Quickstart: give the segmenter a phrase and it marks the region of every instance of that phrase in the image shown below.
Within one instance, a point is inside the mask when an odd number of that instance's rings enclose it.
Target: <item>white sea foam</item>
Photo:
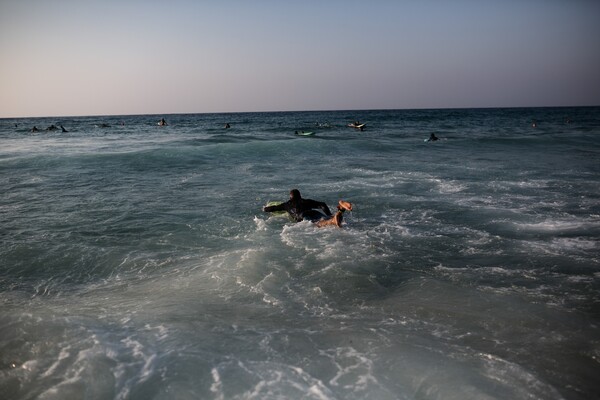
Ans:
[[[260,231],[265,231],[267,230],[267,226],[265,220],[262,219],[255,216],[253,220],[256,225],[257,230]]]
[[[534,397],[552,399],[563,399],[563,396],[549,383],[543,382],[532,372],[527,370],[519,365],[505,360],[490,354],[479,354],[487,376],[494,381],[496,381],[506,388],[510,387],[514,398],[529,398]]]
[[[541,241],[537,240],[527,241],[524,245],[542,254],[546,254],[558,256],[565,256],[570,255],[574,257],[583,256],[596,253],[600,248],[600,244],[598,241],[581,238],[555,238],[550,241]]]
[[[467,185],[463,183],[460,183],[456,181],[448,180],[444,180],[437,178],[431,178],[430,181],[435,184],[438,191],[443,194],[451,194],[461,192],[467,189]]]
[[[53,375],[63,360],[67,358],[72,354],[69,352],[70,346],[68,346],[60,350],[60,352],[58,358],[55,363],[50,366],[41,376],[43,378]]]
[[[563,219],[548,219],[543,221],[530,223],[518,222],[513,222],[516,228],[523,231],[557,233],[564,233],[579,232],[588,229],[600,229],[600,220],[595,220],[576,218],[572,218],[567,220]]]
[[[552,244],[557,247],[562,248],[569,250],[584,251],[600,250],[600,241],[584,238],[578,237],[576,238],[557,238],[552,240]]]

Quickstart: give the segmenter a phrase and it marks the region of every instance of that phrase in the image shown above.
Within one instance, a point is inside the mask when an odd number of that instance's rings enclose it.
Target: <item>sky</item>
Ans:
[[[0,117],[18,117],[320,110],[572,106],[600,105],[600,1],[590,0],[344,0],[238,0],[169,0],[0,0]]]

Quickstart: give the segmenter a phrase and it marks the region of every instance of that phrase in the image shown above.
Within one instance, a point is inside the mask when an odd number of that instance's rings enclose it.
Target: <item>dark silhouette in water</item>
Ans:
[[[426,141],[436,141],[440,139],[433,133],[432,132],[428,140]]]

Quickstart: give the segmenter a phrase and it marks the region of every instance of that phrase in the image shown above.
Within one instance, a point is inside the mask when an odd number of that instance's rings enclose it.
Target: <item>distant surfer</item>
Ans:
[[[161,118],[161,119],[158,123],[159,126],[164,126],[168,125],[165,119],[163,118]]]
[[[63,133],[67,133],[68,132],[64,127],[63,125],[60,125],[61,130]]]
[[[38,130],[37,126],[34,126],[31,130],[31,132],[36,133],[34,132],[39,132],[39,128]]]
[[[308,220],[316,223],[318,227],[332,225],[341,226],[343,212],[347,210],[352,210],[352,206],[349,202],[340,201],[338,205],[338,211],[334,216],[328,207],[324,202],[320,202],[315,200],[302,198],[298,189],[294,189],[290,191],[290,198],[287,202],[277,205],[267,206],[263,207],[263,212],[269,212],[286,211],[294,221],[299,222],[304,220]]]
[[[46,131],[54,131],[58,129],[54,124],[51,125],[46,128]]]
[[[361,121],[356,121],[347,125],[350,127],[354,127],[352,128],[359,129],[361,131],[363,131],[365,126],[365,124],[360,122]]]
[[[230,128],[230,124],[228,123],[226,123],[224,127],[225,129],[229,129]]]
[[[436,141],[440,139],[433,133],[431,133],[431,134],[428,140],[427,139],[428,143],[430,141]]]

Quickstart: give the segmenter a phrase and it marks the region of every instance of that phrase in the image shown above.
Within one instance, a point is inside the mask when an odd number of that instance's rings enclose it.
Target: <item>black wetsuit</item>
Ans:
[[[322,213],[315,209],[320,209],[328,216],[332,215],[328,207],[325,203],[309,199],[300,199],[298,200],[290,200],[279,205],[264,207],[263,211],[267,212],[286,211],[290,214],[291,218],[297,222],[299,222],[305,219],[312,221],[320,220],[324,217]]]

